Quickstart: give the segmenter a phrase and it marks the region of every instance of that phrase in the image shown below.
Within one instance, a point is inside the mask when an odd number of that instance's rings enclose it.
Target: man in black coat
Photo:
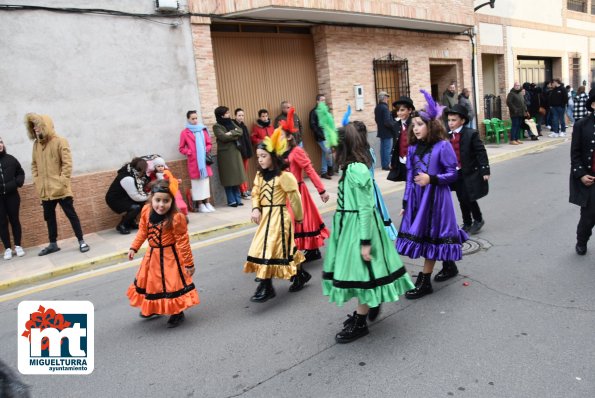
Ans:
[[[592,233],[592,230],[595,225],[595,185],[595,118],[594,114],[595,106],[595,92],[587,99],[586,107],[590,114],[576,122],[573,129],[571,148],[570,196],[568,201],[581,207],[580,214],[580,218],[577,228],[577,242],[575,247],[576,251],[579,255],[585,255],[587,250],[587,243]]]
[[[377,137],[380,138],[380,151],[381,165],[383,170],[390,170],[391,152],[394,137],[397,131],[396,128],[396,123],[391,114],[388,104],[389,94],[386,92],[382,91],[378,93],[378,103],[374,111],[375,117],[375,121],[377,125]]]

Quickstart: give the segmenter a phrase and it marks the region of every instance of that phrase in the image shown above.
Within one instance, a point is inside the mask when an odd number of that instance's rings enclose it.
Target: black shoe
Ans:
[[[253,302],[264,302],[276,296],[275,290],[274,290],[271,279],[262,279],[259,284],[255,293],[250,300]]]
[[[238,201],[237,206],[243,206],[245,205],[241,202],[239,202]]]
[[[53,243],[55,244],[51,244],[41,250],[38,254],[38,256],[44,256],[61,250],[57,245],[57,244]]]
[[[381,311],[381,305],[376,306],[378,307],[371,307],[369,310],[368,315],[368,319],[371,321],[375,321],[379,315]]]
[[[382,170],[387,171],[391,170],[390,169],[389,167],[383,167]]]
[[[130,223],[125,226],[130,230],[138,230],[139,228],[139,224],[133,221],[133,222]]]
[[[483,219],[480,221],[474,221],[470,228],[468,232],[471,234],[475,234],[479,232],[480,229],[484,226],[485,222]]]
[[[181,313],[175,314],[170,316],[169,320],[167,322],[167,328],[174,328],[178,326],[185,321],[185,316],[183,312],[179,312]]]
[[[425,274],[421,272],[418,275],[415,285],[415,288],[405,293],[405,297],[408,299],[417,299],[429,294],[433,293],[433,289],[431,285],[431,273]]]
[[[531,136],[531,140],[533,141],[537,141],[538,140],[538,136]]]
[[[464,223],[460,228],[467,233],[469,233],[470,227],[471,229],[472,224],[468,224]]]
[[[361,315],[354,312],[354,316],[347,316],[350,318],[344,323],[344,327],[342,331],[336,334],[335,338],[336,342],[342,344],[351,342],[355,340],[368,334],[369,332],[366,319],[368,315]]]
[[[305,284],[311,279],[311,275],[303,269],[299,269],[301,270],[298,270],[297,274],[291,277],[290,281],[292,281],[292,283],[290,287],[289,288],[289,292],[296,292],[302,290]]]
[[[330,180],[332,178],[327,174],[329,173],[325,173],[320,175],[321,178]]]
[[[321,259],[321,253],[319,249],[316,249],[312,250],[305,250],[305,263]]]
[[[231,207],[238,207],[238,204],[235,202],[231,203],[228,203],[228,206]]]
[[[585,255],[587,251],[587,247],[588,246],[577,243],[575,247],[576,253],[579,255]]]
[[[335,174],[334,173],[332,169],[333,168],[329,168],[327,172],[328,176],[331,177]]]
[[[79,249],[81,253],[84,253],[89,251],[90,250],[90,246],[83,240],[82,240],[80,241],[79,242]]]
[[[455,262],[453,261],[444,261],[442,270],[435,275],[434,280],[434,281],[438,282],[442,282],[454,277],[459,274],[458,273],[458,269]]]
[[[125,235],[130,234],[130,230],[123,224],[118,224],[118,226],[116,228],[117,231],[121,234]]]

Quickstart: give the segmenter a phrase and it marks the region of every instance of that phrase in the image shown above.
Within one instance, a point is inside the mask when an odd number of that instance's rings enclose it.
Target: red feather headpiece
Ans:
[[[295,128],[294,122],[294,118],[295,108],[291,107],[288,112],[287,116],[287,120],[283,120],[279,122],[279,124],[282,128],[284,131],[292,133],[297,133],[299,130]]]

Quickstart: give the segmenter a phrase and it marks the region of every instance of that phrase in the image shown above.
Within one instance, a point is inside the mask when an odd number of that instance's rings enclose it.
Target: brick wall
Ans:
[[[460,35],[444,35],[385,29],[326,26],[319,26],[313,29],[317,67],[319,90],[326,95],[338,125],[348,104],[354,105],[353,84],[362,84],[364,89],[364,111],[353,111],[351,120],[362,120],[371,131],[375,131],[374,112],[376,101],[373,67],[373,59],[385,56],[390,52],[395,56],[408,59],[411,96],[417,107],[424,105],[423,96],[419,92],[420,87],[430,91],[430,65],[436,63],[456,64],[458,88],[471,85],[471,58],[470,43],[468,37]]]
[[[192,24],[192,37],[194,50],[201,114],[203,123],[207,126],[212,126],[215,122],[214,109],[219,105],[218,100],[217,83],[214,63],[213,50],[210,27],[210,20],[207,18],[201,18],[193,17]]]
[[[72,178],[72,187],[74,195],[74,205],[82,225],[84,234],[115,228],[121,216],[114,213],[105,202],[105,193],[116,175],[116,170],[97,173],[81,175]],[[48,243],[46,223],[43,218],[43,212],[41,204],[33,184],[28,184],[19,190],[21,198],[20,217],[23,233],[23,248]],[[176,177],[182,179],[181,188],[183,195],[190,184],[185,160],[168,162],[168,166]],[[69,238],[74,236],[70,223],[58,206],[56,211],[58,223],[59,240]]]

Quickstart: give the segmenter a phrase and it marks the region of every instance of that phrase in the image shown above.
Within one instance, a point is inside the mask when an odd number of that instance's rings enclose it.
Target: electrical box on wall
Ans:
[[[358,111],[362,111],[364,107],[364,97],[363,86],[360,84],[354,84],[355,105],[355,110]]]
[[[157,11],[162,12],[168,12],[177,11],[179,8],[179,4],[177,0],[155,0],[155,7]]]

